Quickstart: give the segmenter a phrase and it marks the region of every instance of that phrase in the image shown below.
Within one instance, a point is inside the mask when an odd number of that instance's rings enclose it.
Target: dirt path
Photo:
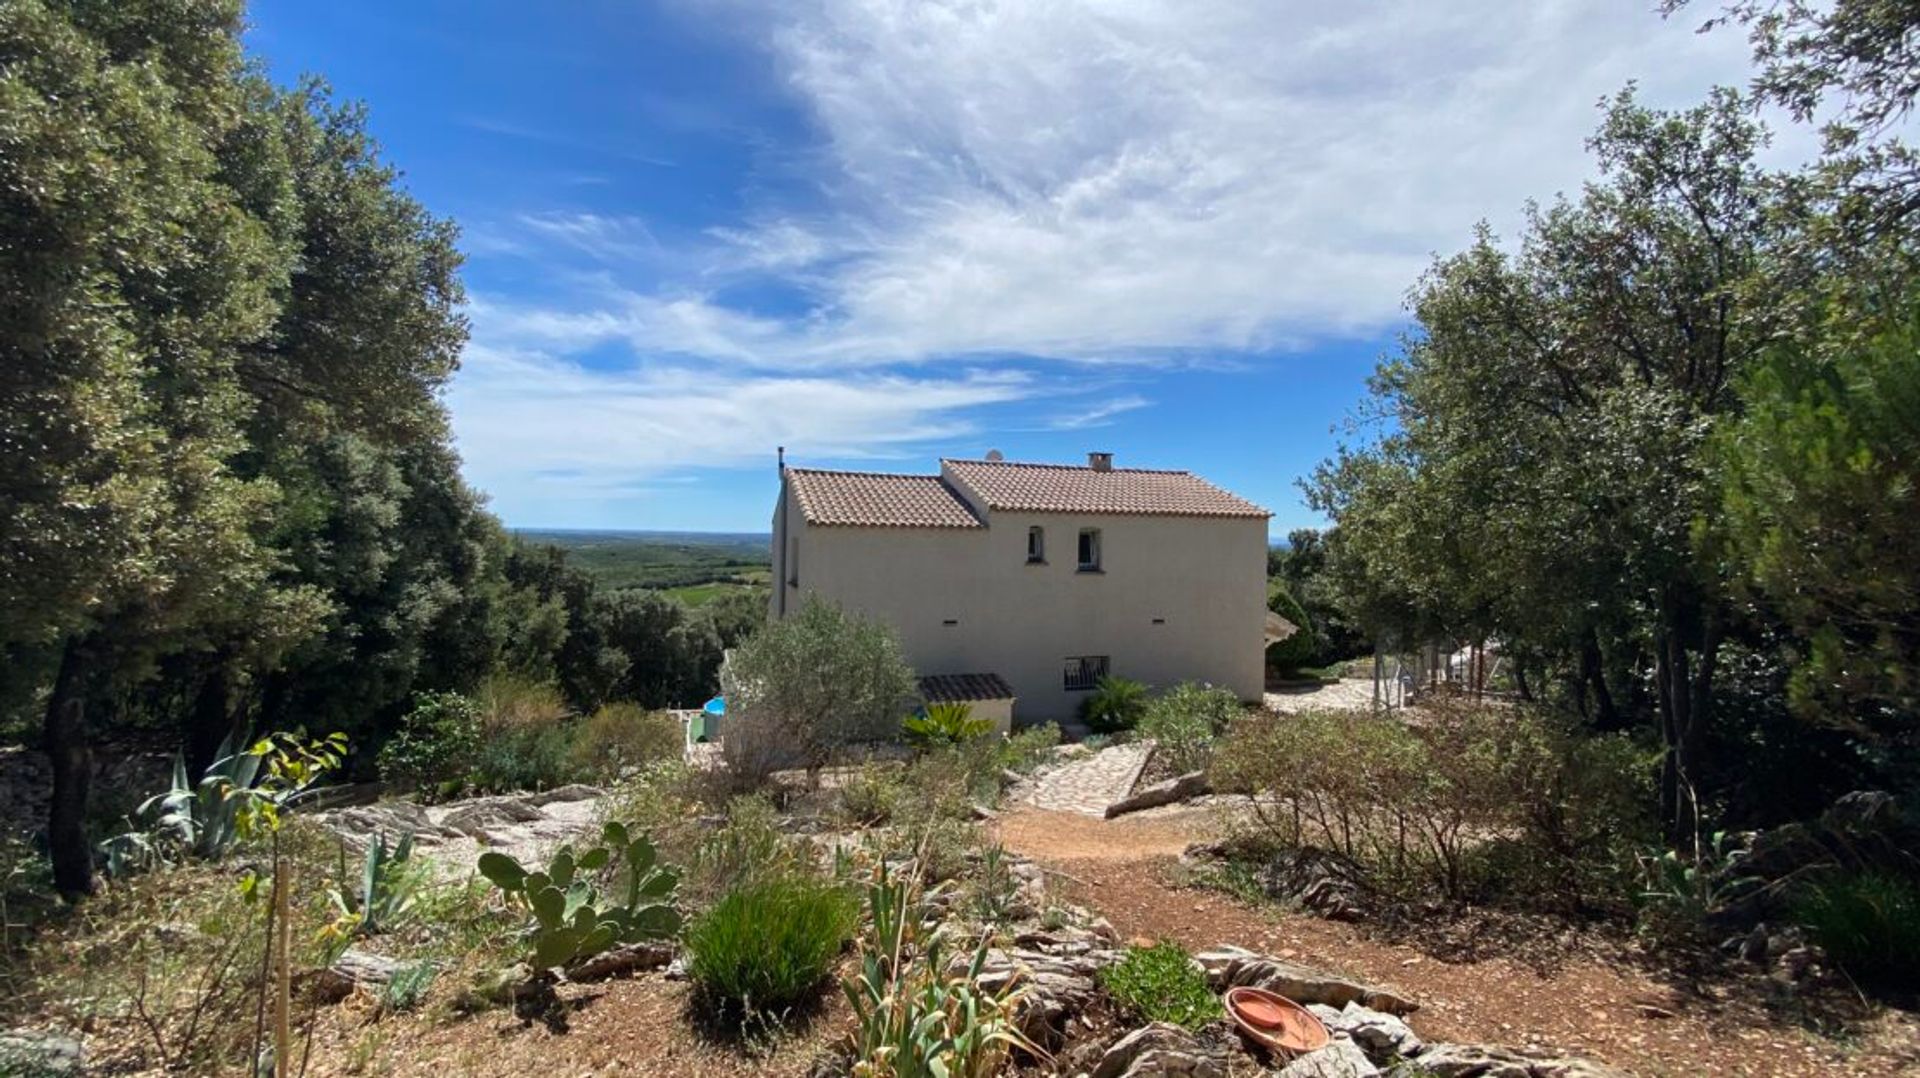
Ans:
[[[1063,875],[1048,881],[1064,896],[1104,914],[1125,938],[1171,939],[1192,950],[1227,942],[1384,984],[1423,1003],[1410,1024],[1427,1039],[1535,1046],[1592,1057],[1641,1075],[1920,1074],[1920,1032],[1909,1015],[1892,1012],[1861,1036],[1844,1042],[1816,1037],[1724,992],[1685,996],[1623,963],[1578,953],[1547,974],[1505,957],[1463,964],[1443,962],[1401,942],[1369,938],[1357,927],[1250,906],[1215,892],[1182,888],[1168,882],[1180,851],[1215,828],[1215,816],[1202,810],[1164,810],[1106,821],[1075,814],[1026,809],[1003,816],[996,824],[1001,842]]]

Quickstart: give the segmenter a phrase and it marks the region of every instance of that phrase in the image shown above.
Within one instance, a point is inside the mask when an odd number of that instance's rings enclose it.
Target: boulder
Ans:
[[[1177,1025],[1157,1022],[1129,1033],[1110,1046],[1090,1073],[1089,1078],[1224,1078],[1227,1072],[1224,1044],[1204,1044],[1196,1035]]]
[[[56,1078],[81,1075],[86,1072],[84,1047],[78,1039],[47,1031],[15,1029],[0,1031],[0,1075],[29,1075]]]
[[[568,980],[575,982],[589,982],[637,972],[664,968],[674,961],[676,950],[670,941],[644,941],[619,945],[585,959],[566,971]]]
[[[548,791],[533,794],[524,798],[528,804],[535,807],[540,807],[559,802],[572,802],[592,800],[604,796],[605,791],[599,787],[583,784],[567,784]]]
[[[1395,1066],[1388,1071],[1389,1078],[1412,1078],[1416,1076],[1436,1078],[1625,1078],[1624,1073],[1593,1061],[1577,1057],[1558,1057],[1488,1045],[1435,1044],[1427,1046],[1414,1060]]]
[[[1110,819],[1125,814],[1184,801],[1207,794],[1211,789],[1205,772],[1195,771],[1136,790],[1131,795],[1109,805],[1105,811],[1105,817]]]
[[[517,798],[485,798],[465,803],[447,812],[440,822],[442,827],[482,841],[487,841],[489,830],[542,820],[544,815],[534,806]]]
[[[1403,1016],[1419,1009],[1417,1004],[1385,988],[1355,981],[1322,971],[1254,953],[1238,947],[1224,945],[1194,956],[1216,992],[1239,986],[1259,987],[1286,997],[1304,1005],[1317,1004],[1339,1009],[1356,1002],[1372,1010]]]
[[[394,975],[408,964],[394,959],[351,947],[330,966],[316,971],[311,976],[311,983],[319,998],[324,1002],[333,1003],[343,1000],[361,985],[377,989],[391,982]]]
[[[976,983],[985,991],[997,993],[1015,984],[1026,991],[1018,1006],[1016,1018],[1023,1034],[1049,1051],[1060,1044],[1066,1020],[1095,1003],[1100,993],[1095,979],[1099,970],[1120,960],[1122,954],[1112,949],[1062,950],[1056,954],[1028,947],[990,949],[985,957]]]
[[[1349,1003],[1343,1008],[1335,1008],[1320,1004],[1311,1004],[1308,1008],[1336,1037],[1343,1036],[1356,1044],[1375,1062],[1384,1063],[1418,1054],[1424,1048],[1424,1042],[1406,1023],[1396,1016],[1368,1008],[1356,1003]]]
[[[1382,1073],[1363,1051],[1352,1042],[1343,1038],[1336,1038],[1324,1047],[1297,1057],[1278,1072],[1280,1078],[1374,1078]]]

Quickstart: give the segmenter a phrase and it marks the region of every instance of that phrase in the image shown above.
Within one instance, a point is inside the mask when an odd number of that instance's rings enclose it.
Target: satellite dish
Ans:
[[[1000,462],[1004,460],[1004,455],[999,449],[989,449],[985,456],[986,460],[992,462]]]

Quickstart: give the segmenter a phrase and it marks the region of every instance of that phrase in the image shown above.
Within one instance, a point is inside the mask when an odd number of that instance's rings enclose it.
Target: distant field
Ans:
[[[527,543],[558,546],[568,552],[570,562],[593,575],[602,586],[613,588],[639,587],[664,590],[692,606],[708,602],[727,589],[767,583],[770,575],[770,536],[750,533],[720,533],[515,530],[515,535]]]

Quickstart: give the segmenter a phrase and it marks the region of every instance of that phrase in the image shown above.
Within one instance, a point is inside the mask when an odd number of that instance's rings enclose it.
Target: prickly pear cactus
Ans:
[[[529,872],[512,857],[493,850],[481,855],[477,865],[480,874],[528,910],[533,918],[527,931],[533,950],[532,964],[539,969],[569,966],[619,944],[671,937],[680,929],[681,916],[670,900],[679,878],[672,869],[656,865],[656,851],[645,834],[633,833],[618,821],[606,823],[599,844],[578,851],[565,844],[553,854],[545,871]],[[595,886],[593,876],[616,861],[625,867],[624,885],[605,894]]]

